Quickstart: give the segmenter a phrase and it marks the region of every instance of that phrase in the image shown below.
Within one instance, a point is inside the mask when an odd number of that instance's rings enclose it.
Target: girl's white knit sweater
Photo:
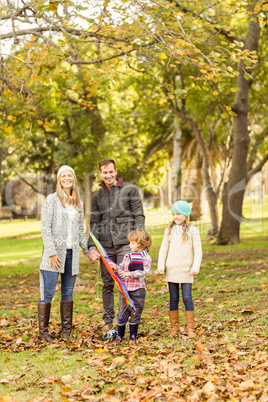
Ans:
[[[182,240],[182,227],[176,224],[173,227],[169,236],[168,235],[168,229],[166,229],[159,253],[158,262],[158,269],[165,269],[166,265],[166,274],[165,281],[176,283],[193,283],[193,276],[188,275],[191,269],[198,273],[199,272],[202,258],[202,249],[199,231],[195,226],[191,225],[188,233],[188,239],[185,241]]]

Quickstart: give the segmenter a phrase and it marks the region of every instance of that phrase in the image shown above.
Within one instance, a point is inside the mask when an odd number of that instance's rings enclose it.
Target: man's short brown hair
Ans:
[[[115,170],[116,168],[115,161],[112,159],[107,158],[102,160],[99,163],[99,170],[101,173],[101,168],[102,166],[106,166],[111,163],[113,163]]]
[[[152,242],[152,241],[151,237],[149,233],[142,229],[137,229],[130,232],[127,237],[127,240],[131,242],[131,241],[135,241],[142,249],[142,250],[146,250],[148,252],[151,246]]]

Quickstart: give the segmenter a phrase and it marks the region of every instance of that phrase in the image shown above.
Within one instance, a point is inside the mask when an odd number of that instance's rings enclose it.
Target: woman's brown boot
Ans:
[[[72,326],[73,306],[73,301],[61,301],[60,306],[61,318],[62,332],[63,336],[69,337],[71,333]]]
[[[179,314],[178,310],[174,310],[176,311],[169,311],[169,315],[171,326],[171,331],[169,337],[173,338],[177,336],[178,336],[179,332]]]
[[[47,342],[51,342],[54,340],[52,339],[48,332],[48,328],[50,315],[51,303],[38,303],[38,311],[39,331],[39,339],[43,339]]]
[[[196,336],[195,332],[194,331],[194,311],[185,311],[186,321],[187,331],[189,339],[190,338],[195,338]]]

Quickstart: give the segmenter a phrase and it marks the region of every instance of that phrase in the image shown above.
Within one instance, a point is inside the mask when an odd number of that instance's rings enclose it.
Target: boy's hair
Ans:
[[[183,242],[187,241],[189,237],[188,232],[191,226],[191,224],[187,218],[186,218],[185,222],[182,225],[182,238]],[[170,241],[171,237],[171,234],[172,228],[177,224],[173,221],[169,224],[168,229],[168,238]]]
[[[102,160],[99,163],[99,170],[101,173],[101,168],[102,166],[106,166],[111,163],[113,163],[114,167],[115,170],[116,168],[115,161],[112,159],[107,158]]]
[[[135,241],[136,242],[141,246],[142,250],[144,250],[148,252],[151,246],[152,242],[152,241],[151,237],[149,233],[142,229],[138,229],[130,232],[127,237],[127,240],[131,242],[131,241]]]

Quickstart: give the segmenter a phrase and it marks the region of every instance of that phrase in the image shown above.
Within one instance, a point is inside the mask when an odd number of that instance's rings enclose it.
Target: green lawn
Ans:
[[[53,301],[50,325],[50,330],[55,339],[53,344],[46,345],[38,341],[37,314],[37,303],[39,295],[38,276],[42,245],[41,238],[16,238],[0,239],[0,394],[0,401],[85,401],[182,401],[266,401],[268,397],[267,368],[268,357],[267,324],[268,303],[267,298],[267,270],[268,251],[267,220],[263,220],[264,232],[253,231],[243,227],[241,232],[242,244],[235,246],[216,246],[205,243],[205,229],[202,235],[204,256],[200,273],[194,284],[193,292],[196,314],[196,330],[198,337],[192,341],[187,338],[185,329],[184,306],[180,303],[180,338],[173,340],[168,339],[169,323],[168,317],[169,299],[165,281],[155,273],[158,252],[165,226],[151,228],[153,243],[150,253],[153,259],[153,266],[147,282],[147,298],[137,345],[128,344],[128,330],[126,340],[120,345],[104,341],[101,335],[102,315],[100,268],[96,265],[90,265],[86,256],[81,258],[81,272],[79,276],[83,281],[76,289],[74,300],[74,321],[73,336],[69,343],[60,338],[59,288]],[[28,229],[32,235],[31,226],[24,230],[22,225],[21,230],[25,237]],[[11,233],[13,229],[6,229]]]

